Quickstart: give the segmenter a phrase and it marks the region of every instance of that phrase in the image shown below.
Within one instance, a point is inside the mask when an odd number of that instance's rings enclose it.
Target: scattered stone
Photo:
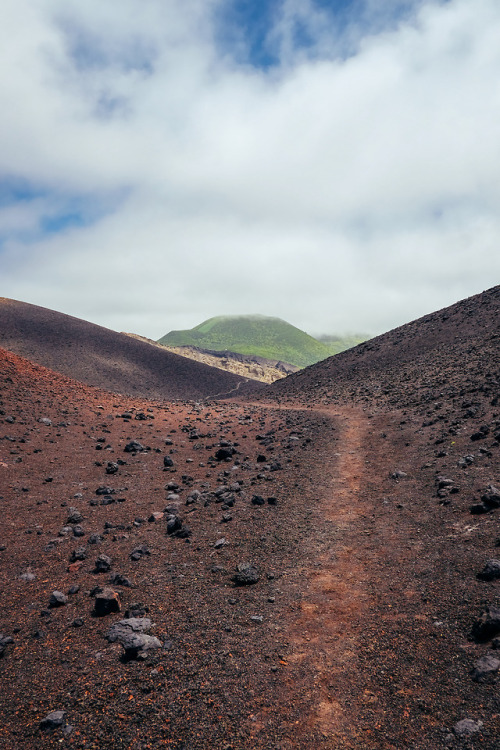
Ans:
[[[55,608],[63,606],[67,604],[68,600],[67,596],[62,592],[55,590],[51,595],[49,601],[49,608]]]
[[[108,462],[107,466],[105,471],[107,475],[111,475],[116,474],[119,470],[119,466],[117,463],[113,462]]]
[[[102,536],[96,533],[89,535],[88,543],[93,545],[98,544],[102,542],[103,538]]]
[[[255,615],[250,617],[250,620],[256,623],[262,623],[264,619],[265,618],[261,615]]]
[[[224,513],[221,518],[221,523],[227,523],[231,521],[233,517],[232,516],[232,515],[228,513]]]
[[[73,620],[72,625],[73,627],[78,628],[83,626],[85,621],[84,620],[82,617],[78,617]]]
[[[490,430],[489,426],[488,425],[484,425],[480,427],[478,432],[474,433],[470,436],[470,440],[473,441],[477,441],[483,439],[489,434]]]
[[[408,477],[407,476],[407,474],[403,471],[399,470],[395,470],[391,475],[391,478],[397,481],[397,480]]]
[[[28,570],[20,575],[19,578],[24,581],[27,582],[32,582],[36,580],[36,575],[32,572]]]
[[[110,643],[118,642],[122,645],[127,659],[145,658],[148,650],[160,648],[162,645],[158,638],[146,634],[150,629],[152,625],[150,618],[128,618],[115,623],[110,629],[106,637]]]
[[[191,536],[192,533],[189,527],[183,525],[182,519],[178,516],[175,508],[170,507],[166,509],[168,513],[167,518],[167,533],[168,535],[186,539]]]
[[[77,524],[73,528],[73,535],[78,538],[82,537],[86,534],[82,526]]]
[[[86,548],[84,547],[80,547],[76,549],[70,554],[70,563],[74,563],[78,561],[83,561],[86,559],[87,555]]]
[[[96,490],[95,494],[98,496],[105,496],[103,495],[109,496],[115,493],[115,490],[107,486],[99,486]]]
[[[3,635],[4,634],[0,633],[0,658],[3,657],[3,656],[8,645],[12,644],[14,642],[12,637]]]
[[[240,563],[237,567],[237,572],[232,579],[236,586],[242,586],[256,584],[260,579],[260,574],[257,568],[253,565],[249,563]]]
[[[253,495],[251,502],[252,504],[257,506],[261,506],[265,504],[265,500],[262,496],[258,495]]]
[[[469,510],[471,514],[476,515],[480,515],[485,514],[490,512],[492,510],[488,506],[483,503],[476,503],[472,505],[471,505]]]
[[[69,524],[80,524],[83,520],[83,516],[79,510],[73,507],[70,507],[68,517],[66,523]]]
[[[454,733],[457,737],[467,737],[471,736],[476,733],[481,729],[483,725],[483,721],[478,721],[466,718],[456,723],[453,729]]]
[[[276,506],[277,504],[277,498],[273,496],[267,498],[267,501],[269,505]]]
[[[142,544],[137,547],[131,552],[130,556],[131,560],[136,561],[141,560],[144,556],[148,556],[151,554],[149,549],[146,544]]]
[[[121,608],[119,594],[111,588],[105,587],[97,592],[95,596],[95,607],[94,612],[96,616],[105,616],[115,612],[119,612]]]
[[[471,677],[475,682],[486,683],[490,684],[496,681],[497,674],[500,667],[500,659],[491,654],[486,654],[477,661],[474,667],[471,671]]]
[[[138,632],[147,632],[152,628],[152,623],[150,619],[145,617],[129,617],[113,624],[110,628],[106,636],[107,640],[112,643],[118,641],[123,634],[123,633]]]
[[[438,489],[444,489],[453,486],[454,482],[452,479],[447,478],[439,476],[437,478]]]
[[[469,454],[463,457],[458,461],[458,465],[462,468],[467,468],[465,467],[469,466],[474,463],[475,459],[474,455]]]
[[[500,633],[500,607],[492,605],[485,610],[479,619],[474,624],[472,630],[472,634],[478,641],[485,641],[489,640]]]
[[[59,727],[63,725],[66,714],[66,712],[62,710],[58,710],[50,713],[40,722],[40,728],[45,731],[52,731]]]
[[[43,417],[39,419],[38,422],[46,426],[50,426],[52,425],[52,421],[49,419],[51,418]]]
[[[486,581],[490,581],[500,579],[500,560],[494,559],[489,559],[486,563],[482,571],[476,575],[478,579]]]
[[[114,573],[111,577],[109,581],[111,584],[126,587],[132,588],[133,586],[132,582],[124,575],[119,573]]]
[[[218,461],[224,461],[232,458],[233,454],[235,453],[235,449],[231,446],[227,446],[225,447],[220,447],[215,454],[215,459]]]
[[[225,538],[221,538],[215,541],[214,547],[215,549],[219,549],[227,545],[228,543]]]
[[[489,509],[493,509],[500,508],[500,491],[494,485],[489,485],[486,492],[481,496],[481,500]]]
[[[103,573],[107,572],[111,569],[112,561],[110,557],[104,554],[102,554],[97,557],[95,562],[94,573]]]
[[[174,462],[172,458],[169,456],[164,456],[163,461],[164,468],[170,468],[174,466]]]
[[[135,440],[131,440],[124,448],[124,452],[131,453],[135,453],[140,452],[144,450],[144,448],[140,442]]]
[[[187,496],[186,500],[186,504],[187,506],[199,502],[202,496],[200,491],[198,490],[194,490]]]

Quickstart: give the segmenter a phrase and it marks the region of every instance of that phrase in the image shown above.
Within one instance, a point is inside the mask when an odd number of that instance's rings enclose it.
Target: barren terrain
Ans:
[[[3,521],[0,533],[1,644],[0,746],[7,748],[175,748],[381,750],[499,747],[500,705],[498,686],[500,619],[494,624],[500,584],[499,476],[500,424],[498,354],[499,288],[444,312],[371,342],[248,396],[237,382],[228,401],[213,401],[218,389],[197,401],[144,400],[100,390],[47,370],[4,350],[0,351],[0,499]],[[144,643],[113,637],[119,622],[147,628]]]

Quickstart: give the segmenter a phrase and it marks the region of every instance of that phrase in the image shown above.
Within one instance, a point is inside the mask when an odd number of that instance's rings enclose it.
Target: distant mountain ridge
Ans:
[[[341,338],[329,343],[319,341],[305,332],[279,318],[261,315],[237,315],[233,316],[215,316],[188,330],[171,331],[157,341],[162,345],[182,347],[189,346],[200,349],[218,351],[228,351],[246,355],[254,355],[291,364],[301,368],[316,363],[353,344],[350,338],[343,348]]]

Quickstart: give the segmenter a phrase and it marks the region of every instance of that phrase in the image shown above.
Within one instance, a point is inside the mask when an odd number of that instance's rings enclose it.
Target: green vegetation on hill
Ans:
[[[361,343],[365,342],[369,337],[369,335],[357,333],[359,334],[354,334],[342,336],[328,335],[322,335],[318,337],[318,340],[326,345],[330,351],[330,355],[334,355],[346,350],[354,347]]]
[[[282,361],[301,367],[308,366],[328,357],[349,346],[341,346],[339,339],[334,342],[323,343],[281,319],[259,315],[243,315],[239,316],[220,316],[211,318],[190,330],[172,331],[159,339],[158,343],[170,346],[193,346],[203,349],[222,351],[226,350],[246,355],[255,355],[269,359]]]

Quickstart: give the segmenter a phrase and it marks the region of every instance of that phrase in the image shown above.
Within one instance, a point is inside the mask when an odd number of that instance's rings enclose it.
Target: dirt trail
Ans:
[[[345,707],[342,700],[343,684],[355,668],[356,654],[352,623],[360,620],[368,605],[368,597],[365,585],[366,572],[344,532],[355,525],[359,528],[359,517],[363,508],[358,499],[364,470],[363,440],[366,430],[366,420],[359,411],[336,410],[332,413],[322,412],[334,420],[341,431],[341,447],[325,445],[324,478],[324,489],[320,497],[322,517],[331,527],[331,538],[322,540],[317,561],[317,568],[311,571],[309,587],[301,606],[302,612],[295,637],[295,660],[305,660],[315,668],[320,700],[315,714],[310,717],[308,731],[319,729],[323,736],[332,740],[345,736]]]

